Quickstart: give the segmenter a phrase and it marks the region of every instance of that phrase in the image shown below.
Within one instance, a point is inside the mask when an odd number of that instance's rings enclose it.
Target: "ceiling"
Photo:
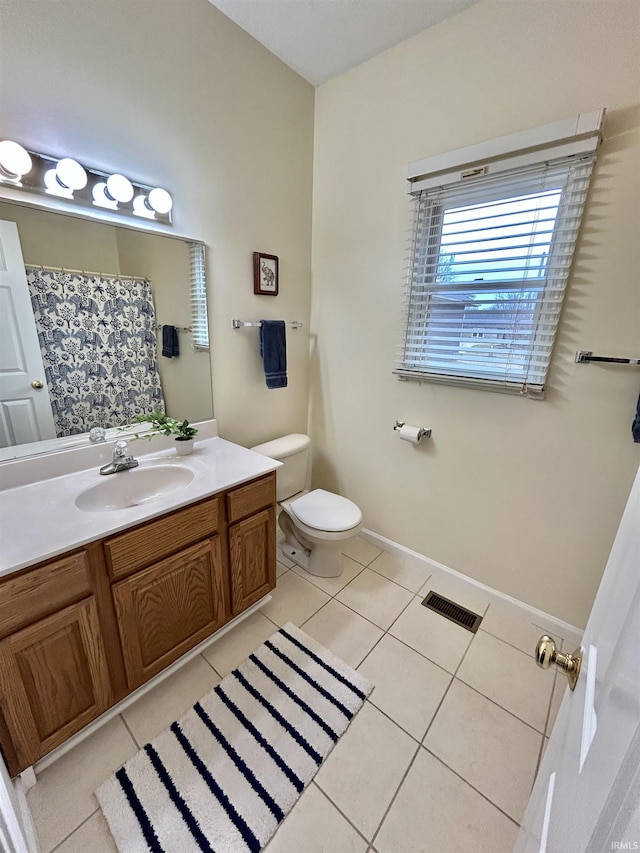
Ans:
[[[311,84],[317,86],[395,45],[470,6],[478,0],[210,0],[211,3]]]

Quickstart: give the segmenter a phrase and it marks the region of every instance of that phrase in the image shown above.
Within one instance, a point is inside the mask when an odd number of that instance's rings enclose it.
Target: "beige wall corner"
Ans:
[[[578,626],[585,622],[640,459],[630,433],[640,380],[637,367],[575,365],[576,349],[637,357],[640,317],[639,192],[640,124],[638,53],[639,9],[635,2],[509,2],[484,1],[320,87],[316,93],[312,283],[311,430],[315,445],[315,484],[336,489],[361,505],[367,528]],[[411,161],[602,107],[609,110],[604,142],[594,176],[555,351],[545,402],[459,388],[400,382],[392,376],[398,332],[410,206],[405,190],[406,166]],[[397,419],[433,428],[433,438],[416,447],[399,441],[392,428]]]

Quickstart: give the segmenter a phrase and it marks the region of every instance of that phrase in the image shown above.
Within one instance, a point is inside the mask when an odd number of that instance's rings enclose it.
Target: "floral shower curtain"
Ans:
[[[137,415],[149,413],[154,409],[164,410],[164,401],[157,363],[155,314],[150,281],[139,278],[122,278],[28,267],[26,273],[57,434],[63,436],[86,432],[95,426],[112,427],[129,423]]]

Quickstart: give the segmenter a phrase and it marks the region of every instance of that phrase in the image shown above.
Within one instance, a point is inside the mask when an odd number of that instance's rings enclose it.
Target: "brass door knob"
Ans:
[[[536,661],[539,666],[544,669],[548,669],[553,663],[566,673],[569,683],[570,689],[574,690],[579,676],[582,658],[582,651],[579,646],[572,654],[566,654],[557,650],[556,644],[553,638],[547,635],[543,635],[539,640],[536,647],[535,654]]]
[[[35,380],[31,382],[31,387],[37,390],[39,390],[43,388],[43,382],[39,380]]]

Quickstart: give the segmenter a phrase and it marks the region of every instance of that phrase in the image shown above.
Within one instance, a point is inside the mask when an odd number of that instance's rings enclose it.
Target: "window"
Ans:
[[[485,167],[473,171],[473,177],[465,179],[458,173],[455,182],[413,191],[415,206],[406,294],[405,319],[396,374],[401,378],[461,384],[539,397],[543,395],[557,325],[595,154],[590,152],[539,163],[528,164],[487,175]]]
[[[209,344],[205,258],[205,248],[203,243],[190,242],[189,246],[190,260],[190,273],[191,289],[190,287],[192,322],[191,320],[193,348],[199,350],[209,350]]]

